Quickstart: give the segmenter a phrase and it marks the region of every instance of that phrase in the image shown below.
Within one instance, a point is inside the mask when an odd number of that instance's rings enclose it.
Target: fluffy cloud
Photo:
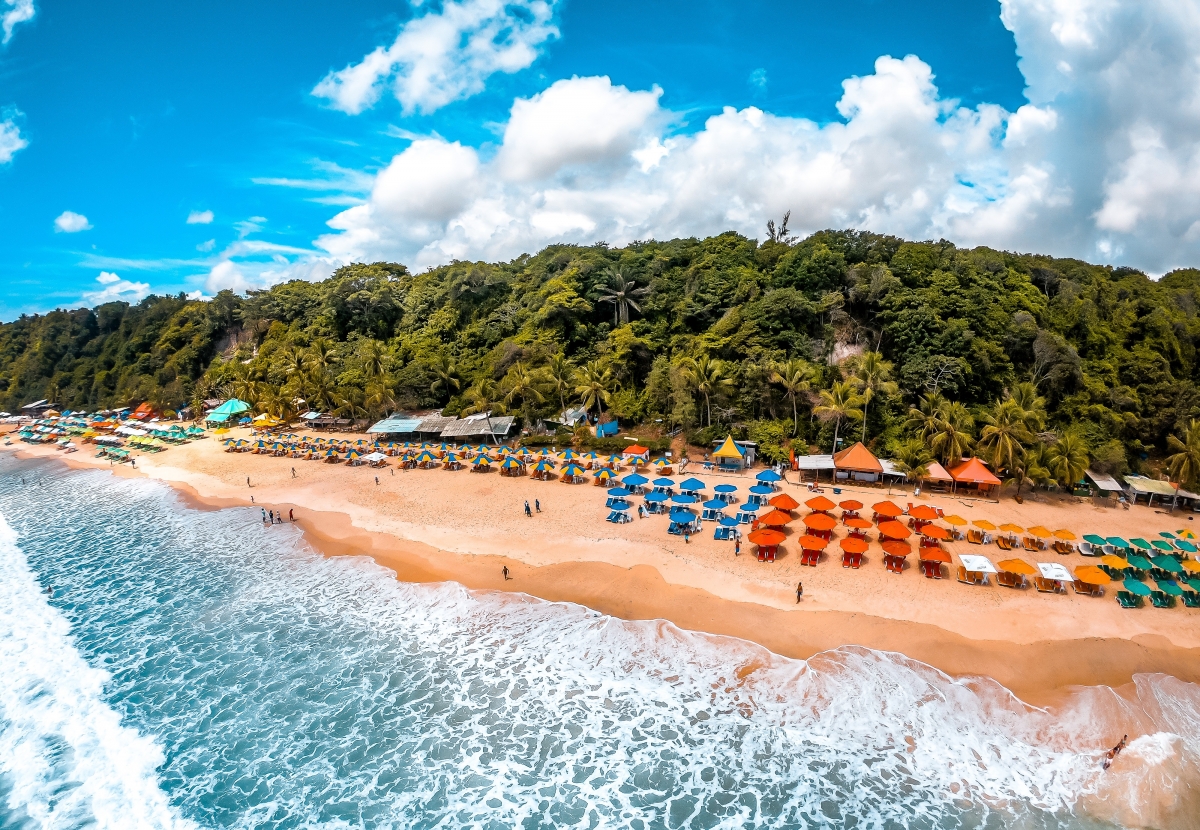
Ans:
[[[75,233],[92,229],[92,227],[86,216],[69,210],[66,210],[54,220],[55,231],[63,233]]]
[[[792,227],[799,231],[843,227],[1121,262],[1157,272],[1200,261],[1200,48],[1200,7],[1165,0],[1002,0],[1002,20],[1014,33],[1029,102],[1012,113],[989,103],[968,109],[939,95],[932,68],[914,56],[878,59],[873,74],[847,79],[837,106],[842,119],[825,125],[748,108],[727,108],[690,135],[672,132],[679,118],[659,106],[660,90],[632,91],[601,78],[572,78],[514,103],[500,148],[491,157],[436,137],[417,139],[379,174],[366,202],[336,215],[317,244],[336,262],[391,257],[419,267],[459,258],[509,258],[559,241],[623,243],[634,239],[706,234],[731,229],[759,237],[765,220],[792,209]]]
[[[446,0],[439,11],[428,12],[405,23],[391,47],[379,46],[360,62],[330,73],[313,89],[312,95],[329,100],[330,106],[354,115],[376,104],[384,87],[390,80],[393,92],[406,114],[418,111],[428,113],[459,99],[481,92],[487,78],[497,73],[514,73],[531,65],[545,42],[559,35],[554,22],[555,0]]]
[[[2,0],[7,8],[3,13],[0,23],[4,31],[3,43],[7,44],[11,39],[16,26],[33,18],[35,14],[34,0]]]
[[[102,271],[96,278],[97,282],[101,284],[102,288],[96,291],[84,292],[82,296],[84,301],[93,306],[115,301],[121,301],[135,303],[147,297],[151,290],[149,284],[124,280],[114,273]]]
[[[0,164],[10,163],[16,153],[28,146],[28,141],[22,136],[19,128],[14,119],[15,115],[5,117],[0,123]]]
[[[199,211],[193,210],[187,215],[186,224],[211,224],[214,219],[213,211],[209,210]]]

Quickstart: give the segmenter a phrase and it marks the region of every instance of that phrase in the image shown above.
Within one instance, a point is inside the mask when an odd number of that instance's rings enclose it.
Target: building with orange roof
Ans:
[[[954,482],[954,488],[974,488],[984,494],[990,494],[1000,487],[1002,483],[1000,479],[990,471],[985,463],[976,457],[962,459],[960,464],[948,471]]]
[[[856,481],[873,482],[879,481],[885,469],[878,459],[862,442],[858,442],[853,445],[833,455],[833,461],[835,472],[835,479],[852,479]]]

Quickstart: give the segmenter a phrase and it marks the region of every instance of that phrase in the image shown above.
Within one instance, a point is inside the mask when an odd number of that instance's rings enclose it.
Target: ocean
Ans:
[[[802,661],[782,658],[748,642],[685,632],[665,622],[626,622],[574,605],[467,589],[455,584],[407,585],[367,559],[321,557],[291,525],[264,527],[258,509],[194,510],[163,484],[2,456],[0,464],[0,828],[810,828],[1071,828],[1200,826],[1200,688],[1164,675],[1141,676],[1127,689],[1081,688],[1053,711],[1029,707],[988,679],[956,680],[901,655],[849,646]],[[1126,730],[1132,743],[1109,773],[1100,771],[1102,751]]]

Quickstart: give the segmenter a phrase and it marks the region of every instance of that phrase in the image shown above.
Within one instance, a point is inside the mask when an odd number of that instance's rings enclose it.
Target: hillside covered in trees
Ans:
[[[363,419],[402,409],[445,407],[449,414],[508,411],[529,426],[578,402],[630,424],[651,423],[685,429],[697,443],[728,431],[758,439],[767,458],[859,440],[911,467],[977,453],[1016,484],[1076,480],[1082,464],[1118,472],[1172,455],[1174,471],[1190,482],[1200,464],[1200,429],[1188,430],[1200,413],[1200,269],[1177,270],[1156,281],[1135,270],[934,242],[915,242],[863,232],[826,230],[799,241],[771,225],[771,238],[761,244],[731,232],[710,238],[635,243],[623,248],[557,246],[501,264],[458,262],[418,274],[388,263],[347,265],[321,283],[295,281],[240,297],[225,291],[209,302],[167,297],[31,316],[0,326],[0,408],[10,411],[41,397],[70,408],[97,409],[148,401],[165,410],[219,395],[236,395],[280,416],[310,407]],[[1179,468],[1181,451],[1194,457],[1192,466]]]

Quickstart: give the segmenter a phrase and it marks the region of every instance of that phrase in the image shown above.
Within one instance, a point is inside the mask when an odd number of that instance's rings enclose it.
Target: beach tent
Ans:
[[[833,459],[836,479],[852,479],[857,481],[872,482],[878,481],[883,473],[883,467],[878,458],[866,448],[863,443],[859,442],[834,454]]]
[[[722,444],[713,452],[712,456],[717,462],[719,466],[723,466],[740,467],[744,465],[745,454],[729,434]]]
[[[232,417],[247,411],[250,409],[250,405],[242,401],[235,398],[226,401],[215,409],[208,413],[205,419],[206,421],[224,423]]]
[[[982,492],[990,492],[1001,485],[1001,480],[990,471],[981,459],[975,457],[964,460],[949,472],[954,481],[955,488],[960,486],[977,488]]]

